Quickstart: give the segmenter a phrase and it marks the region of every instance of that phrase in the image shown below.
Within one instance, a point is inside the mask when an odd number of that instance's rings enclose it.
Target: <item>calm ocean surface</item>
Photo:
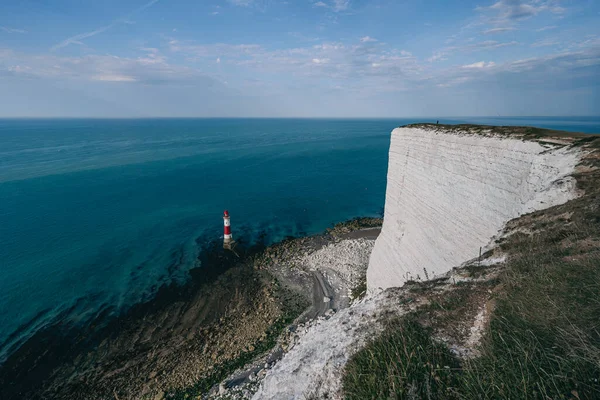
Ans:
[[[195,266],[200,246],[222,236],[222,210],[230,210],[234,237],[253,243],[264,233],[268,244],[288,236],[318,233],[333,224],[357,216],[376,216],[382,211],[384,203],[389,135],[393,127],[422,120],[397,119],[393,120],[151,119],[145,120],[0,120],[0,360],[39,329],[52,322],[83,323],[104,310],[114,314],[151,297],[162,283],[186,280],[188,270]],[[464,118],[439,120],[443,123],[467,122],[500,125],[526,125],[594,133],[600,132],[600,118]]]

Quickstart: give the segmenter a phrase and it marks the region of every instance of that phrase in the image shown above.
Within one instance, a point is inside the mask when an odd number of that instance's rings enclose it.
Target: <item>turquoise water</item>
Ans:
[[[0,120],[0,361],[25,339],[50,322],[83,323],[100,312],[117,313],[152,296],[162,283],[186,280],[188,270],[195,266],[200,246],[222,236],[222,210],[230,210],[233,236],[251,243],[262,237],[268,244],[288,236],[318,233],[333,224],[355,216],[379,216],[384,204],[389,133],[396,126],[419,120],[368,120],[160,119],[156,120]],[[463,118],[439,122],[465,122],[535,126],[600,133],[600,118],[492,119]]]

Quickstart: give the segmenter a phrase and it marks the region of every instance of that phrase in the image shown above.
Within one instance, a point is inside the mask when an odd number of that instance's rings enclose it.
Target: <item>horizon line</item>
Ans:
[[[484,115],[480,116],[459,115],[455,116],[408,116],[386,117],[336,117],[332,116],[318,117],[303,117],[287,116],[283,117],[255,116],[239,116],[235,117],[227,116],[214,116],[210,117],[202,116],[130,116],[122,117],[116,116],[112,117],[92,116],[0,116],[0,120],[16,120],[35,119],[40,120],[44,119],[48,120],[55,119],[71,119],[78,120],[85,119],[108,120],[132,120],[155,119],[304,119],[309,120],[313,119],[348,120],[382,120],[405,119],[432,119],[436,120],[441,119],[472,118],[493,118],[497,119],[512,118],[600,118],[600,115],[514,115],[494,116]]]

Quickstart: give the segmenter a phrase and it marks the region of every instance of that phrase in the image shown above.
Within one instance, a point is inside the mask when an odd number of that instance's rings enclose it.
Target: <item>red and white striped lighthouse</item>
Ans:
[[[223,247],[227,249],[231,249],[232,241],[233,243],[230,225],[230,218],[229,214],[227,210],[225,210],[224,213],[223,217],[224,221],[224,240]]]

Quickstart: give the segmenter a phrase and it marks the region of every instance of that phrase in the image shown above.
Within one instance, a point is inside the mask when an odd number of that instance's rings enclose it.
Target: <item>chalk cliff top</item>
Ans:
[[[544,141],[559,144],[571,144],[579,140],[592,137],[595,135],[582,133],[523,126],[495,126],[468,124],[457,124],[453,125],[447,124],[421,123],[416,123],[402,126],[398,128],[417,128],[426,130],[441,131],[445,133],[468,134],[466,133],[488,136],[509,136],[512,138],[519,138],[544,142]],[[557,138],[558,141],[552,140]]]

